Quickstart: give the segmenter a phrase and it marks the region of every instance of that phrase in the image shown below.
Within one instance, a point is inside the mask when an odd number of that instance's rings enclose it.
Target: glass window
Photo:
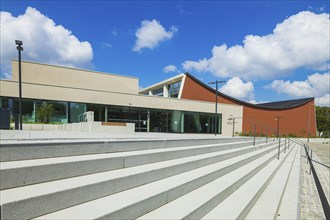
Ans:
[[[24,123],[35,122],[35,114],[34,101],[32,100],[26,99],[22,99],[22,122]],[[18,99],[14,99],[14,114],[19,114],[19,101]]]
[[[9,107],[9,98],[7,98],[1,97],[0,100],[0,108],[3,108],[8,109]]]
[[[91,104],[87,104],[87,111],[93,111],[94,113],[94,121],[103,121],[104,123],[105,119],[105,106],[103,105]]]
[[[108,121],[111,122],[135,123],[135,131],[147,131],[148,129],[148,111],[147,109],[131,107],[119,106],[108,106]]]
[[[154,96],[163,96],[163,88],[158,88],[160,89],[153,90],[152,93]]]
[[[70,103],[70,122],[82,122],[83,120],[83,115],[86,111],[86,104],[80,103]]]
[[[181,83],[181,81],[180,81],[169,85],[168,87],[169,93],[169,97],[176,98],[178,97],[180,89]]]
[[[52,115],[50,118],[50,122],[57,123],[67,123],[68,121],[68,106],[67,102],[62,102],[52,101],[47,102],[52,105],[54,110]]]

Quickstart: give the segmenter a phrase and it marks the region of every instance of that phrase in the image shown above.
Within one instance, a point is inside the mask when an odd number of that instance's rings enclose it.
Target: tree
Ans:
[[[50,118],[53,114],[55,109],[54,108],[52,104],[49,104],[45,102],[43,102],[43,103],[37,110],[37,116],[39,120],[43,123],[49,123],[49,120]]]
[[[322,137],[329,137],[330,135],[330,107],[322,107],[316,106],[316,115],[317,127],[318,131],[321,135],[322,132]]]

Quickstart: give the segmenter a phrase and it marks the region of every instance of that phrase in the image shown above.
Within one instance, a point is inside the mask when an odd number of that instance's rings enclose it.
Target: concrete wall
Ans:
[[[79,88],[96,90],[118,92],[126,93],[131,94],[138,94],[138,78],[103,73],[84,70],[72,68],[49,65],[24,61],[22,63],[22,82],[26,82],[31,83],[65,87]],[[18,81],[18,61],[12,61],[12,81]]]

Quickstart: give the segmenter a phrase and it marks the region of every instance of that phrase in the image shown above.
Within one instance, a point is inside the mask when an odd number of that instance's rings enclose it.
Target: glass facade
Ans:
[[[81,103],[77,103],[71,102],[69,104],[69,113],[70,111],[69,118],[69,122],[73,123],[76,122],[82,122],[83,120],[83,114],[86,112],[87,108],[86,104]]]
[[[169,85],[168,87],[169,93],[169,97],[176,98],[178,98],[179,93],[181,84],[181,81],[180,81]]]
[[[22,103],[23,121],[25,123],[41,123],[38,112],[40,108],[44,103],[52,105],[53,110],[49,118],[49,123],[71,123],[83,121],[83,114],[87,111],[94,111],[94,121],[111,122],[134,123],[136,132],[163,132],[186,133],[214,133],[214,113],[203,113],[187,111],[172,110],[150,109],[125,106],[117,106],[94,104],[89,104],[69,102],[51,101],[39,100],[23,99]],[[0,108],[10,108],[13,122],[14,118],[13,115],[18,114],[18,99],[2,97],[0,99]],[[217,133],[221,133],[222,130],[221,125],[222,115],[218,113],[218,124]]]
[[[163,96],[164,92],[163,94],[163,88],[158,88],[160,89],[153,90],[152,93],[154,96]]]

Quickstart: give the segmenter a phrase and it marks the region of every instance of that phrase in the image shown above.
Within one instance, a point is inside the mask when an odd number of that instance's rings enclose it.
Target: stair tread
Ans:
[[[194,211],[202,206],[207,202],[211,200],[219,194],[224,192],[227,188],[247,174],[252,171],[257,167],[265,162],[274,155],[276,150],[273,151],[261,157],[257,160],[255,160],[215,180],[175,200],[170,202],[163,206],[146,214],[146,215],[140,217],[139,220],[150,219],[187,219],[196,218],[194,217],[188,216],[194,212]]]
[[[297,151],[294,151],[294,154],[290,154],[288,160],[284,161],[283,165],[280,168],[263,193],[260,197],[247,215],[245,219],[272,219],[276,218],[276,213],[285,188],[286,183],[290,173],[291,168],[293,164],[294,160],[297,155]]]
[[[258,192],[280,165],[284,159],[283,157],[279,160],[275,160],[271,161],[268,165],[249,180],[242,186],[229,196],[227,197],[225,201],[221,202],[218,206],[213,209],[202,218],[203,220],[214,219],[238,219],[243,211]]]
[[[64,163],[71,163],[75,162],[92,160],[101,159],[108,159],[120,157],[124,157],[140,155],[151,154],[155,153],[181,151],[192,149],[208,148],[213,147],[220,146],[224,146],[234,144],[247,143],[245,142],[232,142],[228,143],[210,144],[204,145],[190,146],[176,147],[166,148],[162,148],[143,150],[133,151],[121,152],[117,152],[97,154],[84,155],[76,156],[70,156],[60,157],[48,158],[28,160],[12,161],[4,162],[0,162],[0,170],[20,168],[46,165]]]
[[[297,146],[298,150],[290,175],[287,186],[284,193],[278,213],[277,219],[284,219],[282,220],[291,219],[298,219],[299,203],[299,188],[300,172],[301,170],[300,165],[301,157],[300,159],[301,151],[301,147]]]
[[[1,190],[0,193],[1,199],[0,204],[7,203],[39,196],[80,187],[92,184],[103,182],[108,180],[115,179],[144,172],[151,171],[185,163],[193,161],[218,155],[222,155],[234,152],[239,152],[246,147],[239,147],[241,148],[230,149],[218,152],[199,155],[177,159],[165,161],[149,164],[138,166],[98,173],[75,177],[59,180],[52,181],[48,182],[25,186],[9,189]],[[249,153],[254,155],[254,152]]]
[[[131,205],[152,197],[156,195],[162,195],[162,200],[161,202],[163,205],[167,202],[169,190],[186,183],[202,177],[209,173],[216,171],[235,163],[256,153],[256,151],[233,158],[206,166],[160,180],[134,188],[88,202],[55,212],[42,216],[37,219],[91,219],[109,217],[108,214],[122,209]],[[266,149],[261,149],[257,151],[262,153]],[[103,204],[112,204],[108,206]]]

